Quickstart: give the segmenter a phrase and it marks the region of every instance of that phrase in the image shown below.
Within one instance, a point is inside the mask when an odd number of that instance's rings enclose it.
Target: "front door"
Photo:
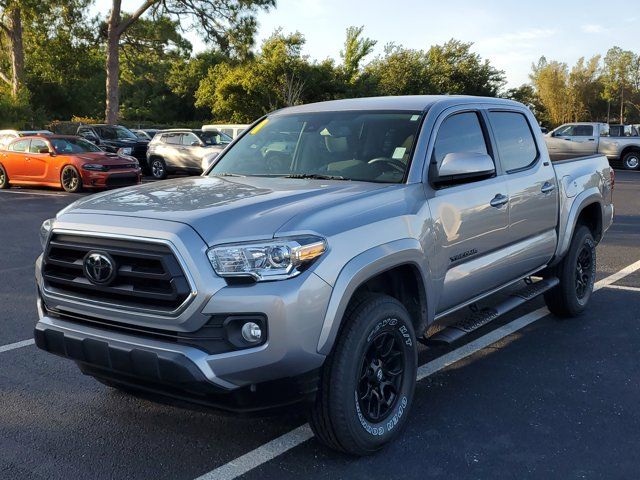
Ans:
[[[493,273],[493,266],[500,264],[503,250],[508,244],[508,192],[505,177],[497,170],[497,174],[493,177],[458,185],[445,185],[436,189],[428,202],[434,224],[434,241],[441,252],[429,261],[435,278],[444,278],[444,286],[436,311],[440,313],[500,285],[505,279]],[[450,114],[437,128],[437,133],[432,158],[439,166],[447,153],[474,153],[491,154],[486,129],[479,113],[473,110]]]

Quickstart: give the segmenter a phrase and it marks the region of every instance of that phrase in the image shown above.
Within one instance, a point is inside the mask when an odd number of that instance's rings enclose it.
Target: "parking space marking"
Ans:
[[[308,423],[301,426],[253,450],[218,468],[203,475],[195,480],[232,480],[275,458],[296,446],[312,438],[313,433]]]
[[[0,353],[1,353],[31,345],[32,345],[36,342],[32,339],[28,339],[26,340],[25,340],[6,345],[2,346],[0,346]]]
[[[608,285],[604,288],[606,288],[629,291],[640,293],[640,287],[627,286],[623,285]]]
[[[22,191],[10,190],[6,190],[1,193],[4,194],[15,194],[22,195],[45,196],[59,196],[64,197],[72,195],[65,192],[61,192],[57,193],[53,192],[48,193],[46,192],[40,192]]]
[[[310,427],[307,423],[211,471],[197,478],[196,480],[232,480],[273,459],[310,439],[313,435]],[[540,319],[551,313],[546,307],[542,307],[514,320],[450,352],[420,366],[417,372],[417,380],[419,381],[489,346]],[[608,286],[640,269],[640,260],[595,283],[594,291]]]

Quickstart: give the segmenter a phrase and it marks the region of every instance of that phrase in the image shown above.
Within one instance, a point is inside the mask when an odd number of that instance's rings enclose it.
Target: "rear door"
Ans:
[[[28,139],[22,139],[9,144],[7,154],[3,162],[7,170],[7,174],[10,180],[25,180],[28,176],[28,167],[27,163],[30,140]]]
[[[442,252],[430,261],[436,277],[444,278],[444,287],[437,306],[437,312],[442,313],[451,308],[499,286],[507,280],[502,276],[495,274],[495,265],[502,263],[503,251],[508,245],[508,207],[506,201],[500,204],[496,199],[506,198],[508,192],[505,178],[496,164],[496,176],[460,184],[434,186],[433,196],[428,200],[434,224],[435,243]],[[435,126],[436,135],[430,160],[439,166],[447,153],[476,153],[494,155],[484,117],[479,110],[451,109]]]
[[[556,230],[558,213],[558,189],[555,171],[545,152],[538,147],[534,130],[535,123],[532,116],[524,110],[499,109],[487,111],[496,147],[496,153],[507,180],[509,200],[509,242],[512,248],[512,256],[508,276],[514,278],[525,275],[547,263],[555,251],[557,240]]]

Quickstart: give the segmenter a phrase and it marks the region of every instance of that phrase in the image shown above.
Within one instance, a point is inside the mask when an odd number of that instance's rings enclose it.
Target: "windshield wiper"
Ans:
[[[306,179],[311,179],[332,180],[345,180],[347,181],[351,179],[336,175],[332,175],[314,174],[305,173],[303,174],[291,174],[283,176],[283,178]]]

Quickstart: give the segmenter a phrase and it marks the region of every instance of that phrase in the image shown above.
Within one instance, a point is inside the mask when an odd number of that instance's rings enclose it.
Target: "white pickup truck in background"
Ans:
[[[596,154],[605,155],[613,166],[621,166],[626,169],[635,170],[640,169],[640,137],[636,128],[629,126],[611,126],[606,123],[591,123],[582,122],[576,123],[563,124],[545,135],[545,141],[552,161]]]

